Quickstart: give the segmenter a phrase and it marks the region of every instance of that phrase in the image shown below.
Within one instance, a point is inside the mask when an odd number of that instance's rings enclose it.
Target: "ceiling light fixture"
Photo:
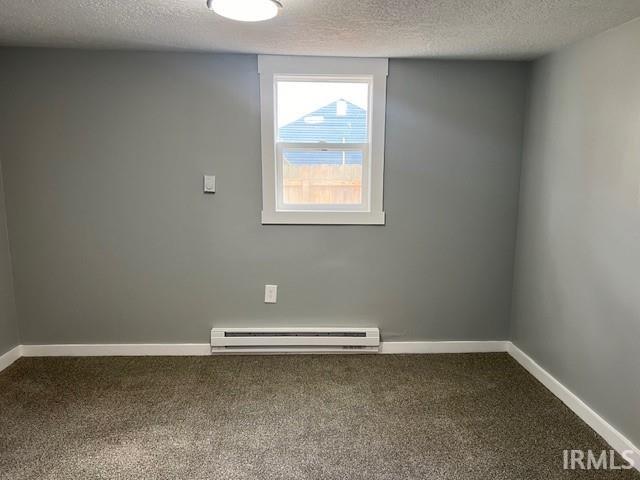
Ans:
[[[249,22],[256,22],[270,19],[278,15],[279,11],[283,6],[278,0],[207,0],[207,5],[209,9],[222,16],[233,20]]]

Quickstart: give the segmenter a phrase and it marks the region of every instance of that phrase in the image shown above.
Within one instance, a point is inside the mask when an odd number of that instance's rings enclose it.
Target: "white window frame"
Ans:
[[[263,206],[262,224],[326,224],[330,225],[351,224],[385,225],[385,214],[383,208],[383,187],[386,93],[386,80],[388,73],[388,60],[375,58],[292,57],[258,55],[258,70],[260,78]],[[331,81],[368,81],[369,87],[368,123],[369,144],[299,144],[276,143],[276,91],[277,81],[282,79],[298,81],[316,81],[320,79]],[[318,150],[334,149],[363,151],[362,205],[306,205],[285,206],[282,200],[282,148]]]

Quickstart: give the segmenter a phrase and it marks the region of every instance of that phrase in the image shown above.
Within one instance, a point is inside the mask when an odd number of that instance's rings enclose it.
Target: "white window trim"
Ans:
[[[388,60],[375,58],[294,57],[288,56],[269,56],[259,55],[258,60],[258,70],[260,77],[262,164],[262,183],[263,201],[262,224],[326,224],[330,225],[351,224],[385,225],[385,214],[383,208],[383,187],[386,93],[386,80],[388,73]],[[321,206],[311,206],[305,211],[286,211],[278,209],[277,188],[278,177],[277,172],[275,97],[275,78],[279,75],[291,75],[338,76],[371,77],[369,134],[371,139],[369,157],[370,162],[368,184],[365,189],[369,196],[368,209],[364,211],[338,211],[333,205],[331,211],[323,210]],[[365,172],[362,179],[366,181],[367,177]]]

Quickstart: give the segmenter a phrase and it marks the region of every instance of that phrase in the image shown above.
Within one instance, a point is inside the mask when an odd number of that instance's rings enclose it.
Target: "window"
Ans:
[[[387,60],[383,59],[259,56],[262,134],[263,202],[262,224],[384,224],[383,199],[384,130],[386,92]]]

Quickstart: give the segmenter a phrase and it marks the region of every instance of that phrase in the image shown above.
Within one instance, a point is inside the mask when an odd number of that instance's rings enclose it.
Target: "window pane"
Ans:
[[[283,204],[337,204],[350,205],[362,203],[362,174],[363,152],[359,150],[355,151],[336,150],[318,151],[286,149],[283,152]]]
[[[297,81],[277,81],[277,118],[278,142],[368,143],[367,113],[368,109],[368,83]]]

